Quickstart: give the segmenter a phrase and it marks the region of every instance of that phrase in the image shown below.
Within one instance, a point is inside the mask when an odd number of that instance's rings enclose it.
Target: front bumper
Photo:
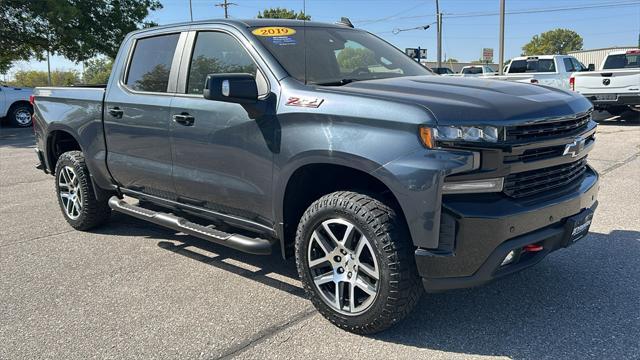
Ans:
[[[582,181],[569,189],[537,197],[532,200],[519,200],[506,197],[501,194],[448,195],[443,198],[443,216],[452,220],[454,225],[453,251],[444,253],[422,249],[415,250],[415,258],[419,273],[422,278],[425,289],[432,292],[458,288],[465,288],[480,285],[536,264],[550,252],[567,246],[567,233],[572,231],[565,226],[568,219],[588,209],[594,210],[597,205],[598,174],[589,167]],[[508,265],[501,266],[502,261],[509,252],[533,244],[542,246],[542,250],[529,254]]]
[[[640,105],[640,93],[636,94],[613,94],[617,96],[612,100],[599,100],[597,95],[611,95],[609,94],[582,94],[595,106],[599,107],[616,106],[620,106],[627,105],[629,106]]]

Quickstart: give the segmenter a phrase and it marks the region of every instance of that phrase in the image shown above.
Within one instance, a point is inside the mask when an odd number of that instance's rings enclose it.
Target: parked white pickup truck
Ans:
[[[29,99],[33,91],[31,88],[17,88],[5,86],[0,86],[0,118],[6,117],[10,121],[12,125],[20,127],[28,127],[32,125],[32,118],[33,109],[29,101]]]
[[[599,71],[574,74],[570,81],[572,90],[580,93],[589,99],[594,105],[596,109],[605,110],[613,115],[619,115],[630,109],[628,108],[640,105],[640,49],[625,51],[616,51],[609,53],[602,63]]]
[[[540,55],[538,56],[526,56],[514,58],[507,66],[505,72],[506,75],[496,76],[488,76],[489,78],[496,79],[522,82],[545,85],[566,89],[570,88],[569,80],[572,74],[576,72],[585,72],[589,69],[572,56],[562,55]]]
[[[488,65],[469,65],[471,66],[466,66],[461,69],[459,76],[466,77],[472,77],[491,76],[495,75],[496,71]]]

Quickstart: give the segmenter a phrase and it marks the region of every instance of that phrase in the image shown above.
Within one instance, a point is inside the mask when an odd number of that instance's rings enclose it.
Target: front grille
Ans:
[[[586,128],[591,118],[591,114],[589,114],[582,117],[575,119],[557,121],[507,127],[506,132],[506,136],[507,140],[528,140],[567,135],[579,132]]]
[[[575,162],[556,166],[533,170],[509,175],[505,178],[504,189],[504,193],[509,196],[515,198],[520,198],[533,195],[553,189],[570,185],[580,180],[586,171],[587,159],[585,157],[580,160]]]
[[[562,156],[566,145],[561,145],[557,146],[547,147],[542,148],[530,149],[525,151],[519,155],[508,155],[504,157],[504,163],[510,163],[520,161],[527,163],[528,162],[542,160]]]

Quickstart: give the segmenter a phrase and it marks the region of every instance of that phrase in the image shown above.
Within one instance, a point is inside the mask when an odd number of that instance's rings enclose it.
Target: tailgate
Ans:
[[[574,74],[575,80],[575,91],[585,94],[602,93],[635,93],[640,92],[640,69],[619,69],[614,70],[608,70],[593,72],[583,72]]]

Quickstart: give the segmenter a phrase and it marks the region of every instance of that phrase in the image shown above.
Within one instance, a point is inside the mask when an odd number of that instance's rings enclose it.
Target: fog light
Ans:
[[[493,179],[488,179],[468,181],[450,182],[445,182],[443,185],[443,194],[469,193],[475,193],[498,192],[502,191],[503,187],[503,182],[504,178],[495,178]]]
[[[514,260],[516,255],[516,251],[514,249],[507,254],[501,264],[501,266],[503,266],[512,263]]]

